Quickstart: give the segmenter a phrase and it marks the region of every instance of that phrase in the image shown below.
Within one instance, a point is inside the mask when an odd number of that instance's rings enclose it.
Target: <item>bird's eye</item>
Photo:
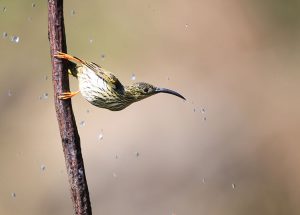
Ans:
[[[144,92],[147,93],[149,90],[149,88],[144,88]]]

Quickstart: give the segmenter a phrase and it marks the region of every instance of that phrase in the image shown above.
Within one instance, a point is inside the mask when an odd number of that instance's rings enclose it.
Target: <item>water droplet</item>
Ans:
[[[115,154],[115,159],[119,159],[119,155],[117,154]]]
[[[205,108],[202,108],[201,111],[201,113],[205,113],[206,112]]]
[[[89,39],[89,43],[92,44],[93,43],[93,39]]]
[[[185,24],[185,28],[188,28],[189,26],[189,24]]]
[[[105,58],[105,54],[101,54],[100,58],[101,56],[101,60],[104,60]]]
[[[6,39],[8,37],[8,33],[7,32],[3,32],[2,37],[4,39]]]
[[[44,80],[48,80],[48,76],[46,75],[44,75]]]
[[[13,198],[16,198],[16,193],[14,192],[12,192],[11,195]]]
[[[104,140],[103,139],[103,133],[100,133],[98,136],[98,141]]]
[[[43,173],[46,169],[46,167],[43,163],[40,167],[40,168]]]
[[[112,174],[114,178],[117,178],[117,174],[115,172]]]
[[[75,15],[75,10],[73,9],[72,8],[71,13],[72,16]]]
[[[40,100],[47,99],[48,99],[48,93],[44,93],[40,96],[39,97]]]
[[[232,183],[231,185],[233,190],[234,189],[236,188],[236,184]]]
[[[204,177],[202,180],[203,185],[204,184],[206,183],[206,179]]]
[[[89,114],[90,112],[89,108],[88,110],[87,108],[86,113]]]
[[[32,7],[35,8],[36,6],[36,4],[34,3],[32,3]]]
[[[131,80],[133,81],[136,80],[136,75],[133,73],[131,76]]]
[[[85,122],[83,119],[80,123],[80,126],[83,127],[84,127],[86,123]]]
[[[141,155],[140,154],[139,152],[136,152],[135,155],[137,158]]]
[[[44,93],[43,96],[44,99],[48,99],[48,93]]]
[[[15,43],[19,43],[20,39],[18,36],[11,36],[11,41]]]
[[[203,120],[206,121],[207,119],[207,117],[203,117]]]
[[[10,88],[7,93],[7,94],[10,98],[12,96],[12,92]]]
[[[4,6],[2,10],[3,12],[4,14],[7,10],[6,6],[5,8]]]
[[[193,108],[193,112],[196,112],[196,108]]]
[[[170,79],[170,77],[167,77],[168,82]]]

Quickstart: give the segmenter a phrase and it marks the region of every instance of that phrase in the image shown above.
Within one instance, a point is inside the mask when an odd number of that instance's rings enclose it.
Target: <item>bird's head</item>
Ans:
[[[158,93],[166,93],[174,95],[179,97],[185,100],[185,99],[183,96],[176,92],[175,91],[164,88],[162,88],[156,87],[150,84],[142,82],[137,82],[139,83],[135,83],[127,87],[127,91],[130,95],[130,96],[134,97],[134,100],[137,101],[144,99],[150,96],[154,95]]]

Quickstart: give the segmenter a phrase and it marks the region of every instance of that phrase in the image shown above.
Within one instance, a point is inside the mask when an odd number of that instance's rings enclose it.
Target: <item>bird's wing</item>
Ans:
[[[81,64],[85,66],[95,72],[96,75],[105,81],[114,89],[120,93],[124,93],[124,87],[118,79],[111,73],[107,71],[100,66],[95,63],[86,61],[71,55],[61,52],[57,52],[54,56],[58,58],[65,59],[69,61],[70,61]]]
[[[81,62],[82,64],[90,69],[95,72],[96,75],[107,82],[112,88],[122,93],[124,92],[124,87],[118,79],[110,72],[104,69],[100,66],[95,63],[91,62],[84,61],[82,60]]]

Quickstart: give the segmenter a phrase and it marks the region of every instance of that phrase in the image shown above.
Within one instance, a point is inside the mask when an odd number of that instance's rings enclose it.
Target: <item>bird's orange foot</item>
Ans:
[[[58,50],[57,54],[52,55],[57,58],[65,59],[70,61],[74,61],[78,63],[81,63],[82,61],[76,57],[73,56],[62,52],[60,52]]]
[[[65,53],[61,52],[58,51],[57,54],[54,55],[54,57],[66,59],[70,59],[71,57],[71,56]]]
[[[63,100],[71,98],[79,93],[81,91],[78,91],[74,92],[65,92],[58,96],[58,98]]]

